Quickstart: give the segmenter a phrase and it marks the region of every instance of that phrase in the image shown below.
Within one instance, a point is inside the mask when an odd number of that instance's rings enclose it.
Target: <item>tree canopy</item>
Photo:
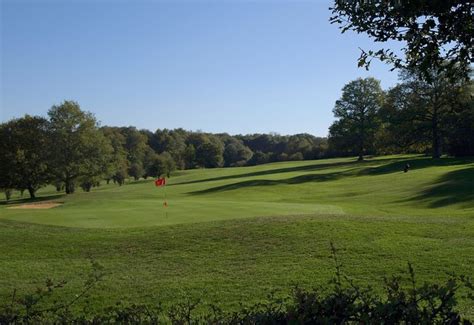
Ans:
[[[48,126],[48,121],[41,117],[27,116],[10,121],[0,126],[0,188],[5,188],[16,189],[21,191],[28,190],[31,198],[35,197],[36,190],[50,181],[50,170],[48,162],[51,158],[47,149],[49,147]]]
[[[363,50],[359,59],[359,66],[369,66],[373,57],[391,63],[394,68],[409,68],[425,73],[431,69],[443,66],[446,61],[450,64],[443,67],[448,70],[455,65],[462,68],[462,74],[454,73],[452,77],[457,78],[462,77],[467,78],[469,65],[474,59],[474,7],[472,1],[468,0],[397,0],[377,1],[355,0],[335,0],[331,9],[333,15],[329,22],[338,24],[343,33],[350,30],[360,33],[365,33],[376,42],[398,41],[403,43],[401,54],[389,48],[382,48],[378,50]]]
[[[51,149],[51,165],[55,179],[64,184],[66,193],[74,193],[76,185],[78,181],[85,182],[94,182],[94,178],[104,174],[107,170],[111,154],[113,149],[102,132],[99,131],[96,120],[92,114],[81,110],[79,105],[75,102],[71,101],[65,101],[61,105],[53,106],[48,113],[50,120],[51,144],[50,151]]]
[[[360,79],[360,78],[345,85],[343,89],[341,98],[337,100],[333,112],[337,120],[330,128],[330,133],[331,141],[338,142],[340,147],[345,147],[357,154],[359,160],[363,160],[363,155],[372,149],[372,145],[378,124],[377,114],[382,104],[383,93],[379,81],[373,78]]]

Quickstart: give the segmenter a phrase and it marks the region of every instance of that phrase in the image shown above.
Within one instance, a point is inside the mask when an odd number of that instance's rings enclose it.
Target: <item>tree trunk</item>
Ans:
[[[360,122],[359,139],[359,152],[358,161],[362,161],[364,160],[363,156],[364,152],[365,132],[365,115],[364,117],[365,108],[360,118]]]
[[[439,136],[437,131],[433,133],[432,150],[432,158],[436,159],[440,158],[442,153],[441,146],[441,141],[440,136]],[[434,129],[433,131],[435,131]]]
[[[65,182],[65,188],[66,194],[70,194],[74,193],[75,188],[74,186],[74,182],[73,184],[72,180],[68,179]]]
[[[436,159],[440,158],[442,153],[441,144],[441,138],[439,132],[439,127],[438,114],[437,107],[435,106],[433,111],[432,124],[432,158]]]
[[[363,156],[364,152],[364,140],[362,135],[359,140],[359,146],[358,161],[362,161],[364,160]]]
[[[31,199],[34,199],[36,197],[35,194],[36,190],[31,186],[29,186],[28,189],[29,194]]]

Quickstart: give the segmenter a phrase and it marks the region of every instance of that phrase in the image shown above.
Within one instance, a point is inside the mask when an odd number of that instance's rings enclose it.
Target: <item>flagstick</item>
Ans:
[[[155,182],[155,185],[160,187],[164,187],[163,190],[163,197],[164,203],[163,201],[163,206],[165,217],[166,219],[167,217],[167,212],[166,208],[168,207],[166,193],[166,181],[165,177],[161,178],[162,177],[158,177]]]
[[[164,200],[166,204],[164,207],[165,209],[165,218],[167,218],[167,206],[168,208],[167,204],[166,189],[166,183],[164,186]]]

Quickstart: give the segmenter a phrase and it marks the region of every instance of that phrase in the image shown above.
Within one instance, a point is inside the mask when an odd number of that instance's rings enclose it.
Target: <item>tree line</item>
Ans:
[[[389,1],[333,0],[331,7],[330,23],[337,25],[342,33],[350,31],[364,34],[381,46],[390,46],[376,50],[362,50],[357,64],[368,69],[374,59],[387,63],[400,71],[400,84],[385,92],[381,91],[379,83],[371,79],[353,81],[344,87],[342,97],[336,104],[334,111],[337,120],[330,128],[330,146],[338,148],[340,154],[357,154],[361,160],[365,153],[430,152],[434,158],[439,158],[444,151],[454,155],[472,155],[474,151],[472,64],[474,60],[474,18],[472,0],[399,0]],[[398,51],[390,47],[396,42],[402,46]]]
[[[81,110],[79,104],[73,101],[65,101],[49,110],[47,118],[27,115],[21,118],[10,120],[0,125],[0,187],[9,199],[12,190],[27,191],[32,199],[40,187],[50,184],[67,194],[74,193],[78,186],[87,192],[104,180],[121,185],[130,177],[136,180],[150,177],[169,176],[171,172],[178,169],[228,167],[254,165],[275,161],[313,159],[322,157],[327,148],[327,139],[305,134],[286,136],[274,134],[261,134],[232,136],[227,134],[215,134],[187,131],[183,129],[159,129],[154,132],[133,127],[101,127],[92,113]]]
[[[59,192],[73,193],[78,185],[87,192],[104,179],[122,185],[129,176],[135,179],[168,175],[176,169],[227,167],[254,165],[278,161],[297,160],[356,155],[360,161],[365,155],[405,153],[426,153],[437,159],[444,153],[457,156],[474,155],[474,89],[471,70],[474,54],[474,19],[471,2],[464,0],[447,1],[403,0],[379,2],[334,0],[330,22],[338,25],[342,33],[349,31],[364,33],[376,42],[399,41],[406,43],[399,55],[388,48],[361,52],[358,66],[368,68],[373,58],[385,61],[400,71],[400,83],[386,91],[382,90],[379,81],[373,78],[357,79],[343,86],[341,99],[337,100],[333,111],[336,119],[329,129],[329,137],[318,137],[308,134],[285,136],[276,134],[230,135],[187,131],[182,129],[168,130],[138,130],[134,127],[100,127],[92,113],[82,111],[76,102],[66,101],[50,109],[46,118],[29,115],[0,124],[0,188],[9,197],[11,190],[28,191],[33,199],[38,188],[47,184],[54,184]]]
[[[273,134],[229,135],[187,131],[183,129],[158,129],[154,132],[133,127],[120,127],[100,126],[92,113],[81,110],[79,104],[73,101],[66,101],[49,109],[47,118],[29,115],[0,124],[0,187],[9,199],[12,190],[27,191],[32,199],[40,187],[51,184],[68,194],[74,193],[77,186],[88,192],[103,180],[121,185],[129,178],[138,179],[151,177],[168,176],[176,169],[231,167],[255,165],[272,162],[305,160],[356,155],[361,161],[365,155],[405,153],[427,153],[438,159],[443,153],[457,156],[474,155],[474,83],[469,79],[460,78],[456,83],[440,72],[429,81],[412,71],[405,69],[400,72],[400,83],[386,91],[382,90],[379,81],[373,78],[357,79],[343,86],[341,99],[337,100],[333,111],[336,119],[329,129],[329,137],[318,137],[308,134],[285,135]]]
[[[78,102],[66,101],[49,109],[48,118],[29,115],[0,124],[0,187],[9,198],[11,190],[28,191],[32,199],[40,187],[51,184],[59,191],[73,194],[78,186],[87,192],[103,180],[121,185],[130,177],[136,180],[150,177],[169,176],[173,170],[182,169],[248,166],[281,161],[292,161],[356,155],[361,161],[365,155],[408,153],[420,153],[431,154],[433,158],[438,158],[444,153],[457,156],[474,155],[474,82],[461,78],[456,83],[440,72],[429,81],[412,71],[405,69],[400,72],[400,83],[386,91],[382,90],[379,81],[373,78],[357,79],[343,86],[341,99],[337,100],[333,111],[336,119],[329,129],[329,137],[318,137],[308,134],[285,135],[271,134],[229,135],[187,131],[183,129],[158,129],[154,132],[133,127],[120,127],[100,126],[92,113],[81,110]]]
[[[427,79],[417,71],[403,68],[400,72],[400,83],[384,92],[381,88],[379,81],[373,78],[357,79],[344,86],[341,97],[336,103],[333,111],[337,120],[330,126],[328,146],[333,155],[345,156],[357,155],[361,161],[364,155],[373,154],[420,153],[430,154],[434,158],[440,158],[442,154],[457,156],[474,155],[474,84],[470,78],[450,79],[445,70],[430,70],[431,78]]]

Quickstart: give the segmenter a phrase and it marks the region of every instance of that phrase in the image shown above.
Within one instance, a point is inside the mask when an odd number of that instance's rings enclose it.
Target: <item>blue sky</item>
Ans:
[[[149,129],[182,127],[189,130],[201,130],[210,132],[247,133],[276,132],[282,134],[308,133],[324,136],[333,119],[332,110],[344,84],[358,77],[373,76],[381,80],[384,89],[396,83],[397,74],[381,63],[375,63],[369,72],[356,67],[360,48],[377,48],[366,36],[352,33],[341,35],[337,27],[328,23],[330,1],[241,1],[237,0],[207,1],[147,1],[77,0],[49,1],[1,0],[1,86],[0,117],[3,121],[26,114],[45,115],[50,107],[66,99],[77,100],[83,109],[93,112],[102,125],[126,126],[131,125]]]

